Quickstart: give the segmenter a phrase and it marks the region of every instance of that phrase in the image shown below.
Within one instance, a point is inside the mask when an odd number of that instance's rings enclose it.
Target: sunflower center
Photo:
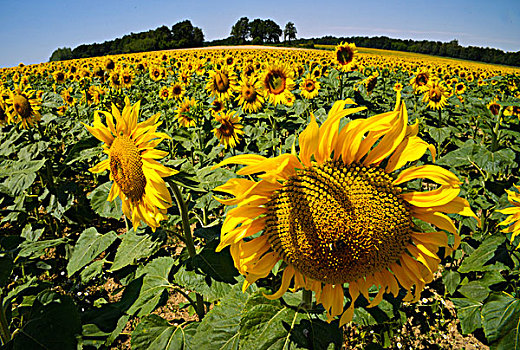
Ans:
[[[419,73],[416,79],[416,83],[418,86],[422,86],[427,84],[428,80],[428,76],[426,74],[422,73]]]
[[[221,125],[219,128],[219,132],[225,137],[230,137],[234,135],[234,127],[233,123],[226,119],[222,119],[221,121],[220,119]]]
[[[308,80],[305,84],[305,87],[306,91],[311,92],[313,92],[315,89],[315,85],[313,81],[312,80]]]
[[[29,101],[25,96],[21,95],[15,95],[13,101],[14,108],[19,116],[25,119],[30,117],[32,109]]]
[[[277,95],[281,93],[285,90],[286,84],[286,77],[284,73],[278,70],[272,70],[266,75],[265,80],[265,85],[268,89],[270,93]]]
[[[391,177],[380,168],[367,168],[356,164],[344,165],[342,161],[331,161],[316,167],[305,168],[285,182],[284,186],[273,195],[268,203],[266,231],[272,248],[304,275],[321,282],[335,284],[355,281],[364,276],[383,270],[399,259],[410,239],[412,224],[409,211],[404,201],[399,196],[400,188],[393,186]]]
[[[348,64],[352,62],[354,57],[354,52],[351,48],[347,46],[348,47],[340,47],[336,54],[338,63],[342,65],[344,65]]]
[[[246,102],[252,103],[253,102],[256,100],[257,94],[255,90],[251,85],[247,84],[245,84],[242,88],[242,96]]]
[[[176,96],[181,94],[182,93],[182,89],[179,85],[175,85],[172,90],[173,94]]]
[[[226,74],[222,73],[223,72],[219,72],[215,75],[214,80],[214,81],[217,91],[218,89],[218,92],[222,93],[226,92],[229,88],[229,80]]]
[[[143,163],[139,152],[133,141],[127,135],[120,135],[114,139],[110,149],[110,167],[113,178],[122,191],[132,202],[136,202],[143,198],[145,190],[146,180],[143,170]]]
[[[495,115],[495,116],[499,114],[500,108],[501,107],[500,105],[496,103],[492,103],[489,107],[489,108],[493,115]]]
[[[432,88],[430,91],[429,96],[429,100],[434,102],[437,103],[441,101],[442,97],[441,90],[440,92],[439,88]]]

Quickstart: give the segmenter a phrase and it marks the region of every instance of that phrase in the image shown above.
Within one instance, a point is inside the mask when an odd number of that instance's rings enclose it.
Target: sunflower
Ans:
[[[165,157],[168,153],[154,148],[163,140],[171,137],[156,130],[159,125],[159,112],[140,124],[138,121],[140,101],[132,106],[127,96],[122,113],[113,104],[111,113],[103,111],[95,111],[93,126],[84,125],[93,136],[104,142],[103,147],[104,151],[109,157],[88,170],[95,174],[106,170],[110,170],[110,179],[114,181],[107,199],[112,202],[118,196],[122,201],[122,206],[125,216],[131,219],[134,229],[138,228],[141,221],[145,223],[154,230],[160,226],[160,221],[167,219],[166,213],[167,209],[172,206],[172,200],[163,178],[173,175],[178,172],[164,166],[156,160]],[[105,116],[107,125],[102,124],[100,114]]]
[[[159,91],[159,96],[162,100],[166,100],[170,98],[170,90],[167,86],[163,86]]]
[[[76,103],[76,99],[72,96],[72,86],[70,87],[62,90],[60,94],[63,100],[67,105],[72,106]]]
[[[335,47],[335,62],[340,70],[345,71],[350,71],[355,63],[355,60],[358,52],[354,43],[341,43]]]
[[[226,101],[230,99],[234,90],[236,89],[236,76],[234,71],[223,68],[222,69],[212,70],[208,72],[209,76],[208,81],[206,85],[206,89],[210,94],[210,96],[217,98],[222,101]]]
[[[320,87],[320,83],[314,78],[309,74],[307,74],[302,80],[299,86],[300,90],[300,93],[304,98],[309,99],[313,99],[314,97],[318,96]]]
[[[233,178],[214,190],[231,194],[234,198],[218,200],[223,204],[237,206],[227,212],[222,228],[218,252],[229,245],[236,267],[246,277],[243,290],[259,279],[266,277],[281,259],[282,282],[279,290],[267,297],[273,299],[281,297],[288,289],[292,280],[294,290],[304,288],[315,292],[316,300],[324,306],[330,322],[335,316],[341,315],[340,326],[351,321],[356,300],[361,292],[369,302],[370,307],[378,305],[385,293],[398,294],[400,285],[408,291],[405,301],[417,301],[425,284],[431,282],[440,260],[436,254],[440,246],[449,250],[458,248],[461,239],[453,222],[445,213],[476,217],[466,200],[458,197],[460,181],[455,175],[441,167],[429,164],[409,167],[398,172],[404,166],[421,158],[428,148],[435,158],[435,148],[418,137],[418,123],[409,127],[407,111],[398,94],[395,110],[365,119],[355,119],[340,129],[341,118],[366,108],[343,109],[347,101],[336,102],[320,128],[312,114],[310,123],[299,137],[300,154],[283,154],[274,158],[245,154],[228,158],[214,168],[230,164],[247,165],[236,173],[249,178]],[[438,188],[426,192],[406,190],[405,183],[421,178],[438,183]],[[413,218],[424,221],[454,235],[454,244],[450,248],[446,232],[421,232],[414,223]],[[344,286],[347,282],[351,301],[347,310],[343,312]],[[369,298],[369,288],[380,288],[374,298]],[[260,181],[254,181],[254,173]]]
[[[514,206],[510,207],[500,210],[496,210],[501,213],[509,216],[498,224],[502,226],[507,226],[500,231],[507,233],[513,233],[509,241],[513,242],[516,236],[520,235],[520,194],[517,192],[506,190],[508,197],[509,202]],[[514,187],[520,192],[520,186],[515,185]]]
[[[210,110],[212,114],[218,113],[224,110],[225,107],[223,102],[217,99],[214,99],[211,104],[210,106]]]
[[[435,110],[439,109],[443,109],[447,104],[447,99],[450,95],[448,90],[440,80],[436,79],[430,79],[429,83],[422,89],[424,93],[422,101],[428,103],[427,107]]]
[[[494,116],[497,116],[499,114],[501,107],[501,105],[495,100],[491,100],[486,106],[491,112]]]
[[[403,87],[403,86],[400,82],[396,82],[393,87],[393,89],[395,92],[399,92],[402,91]]]
[[[104,69],[110,71],[115,69],[115,62],[111,59],[113,58],[108,57],[106,58],[105,59],[103,65]]]
[[[119,69],[116,69],[112,71],[109,77],[109,83],[112,88],[116,90],[120,90],[123,86],[122,85],[121,73]]]
[[[185,98],[180,104],[178,108],[176,109],[176,113],[175,117],[178,121],[181,126],[186,127],[195,126],[197,121],[193,118],[192,111],[197,105],[196,99],[189,99]]]
[[[57,84],[60,84],[65,82],[66,78],[65,72],[62,71],[62,70],[58,70],[54,72],[53,71],[53,75],[52,73],[54,79]]]
[[[245,134],[242,130],[243,126],[240,122],[241,118],[234,114],[237,112],[231,111],[221,113],[216,113],[215,116],[216,121],[219,122],[219,126],[213,130],[214,134],[222,145],[224,145],[226,149],[229,147],[234,148],[240,141],[239,135]]]
[[[430,73],[428,69],[424,68],[425,69],[418,70],[415,76],[410,80],[410,83],[413,87],[415,92],[416,91],[422,92],[426,89],[426,85],[429,83],[430,79]]]
[[[156,81],[160,80],[165,77],[165,71],[162,67],[156,66],[150,66],[149,71],[149,75],[152,80]]]
[[[185,93],[186,92],[183,84],[179,82],[175,82],[170,88],[169,91],[171,98],[178,100],[182,99],[184,97]]]
[[[458,82],[455,86],[455,93],[458,94],[462,94],[466,91],[466,87],[464,83],[462,82]]]
[[[242,108],[245,112],[254,113],[258,112],[262,107],[264,102],[263,91],[261,83],[256,77],[250,77],[243,75],[239,86],[237,90],[239,94],[235,99],[235,101],[238,101]]]
[[[268,66],[261,79],[262,86],[264,90],[265,98],[275,106],[280,103],[284,104],[287,102],[284,95],[286,91],[292,91],[295,86],[293,79],[293,71],[287,64],[279,63]]]
[[[129,67],[126,67],[121,70],[120,75],[120,80],[121,86],[125,88],[129,88],[132,86],[134,79],[135,74],[134,73]]]
[[[5,102],[6,97],[7,99],[6,93],[1,85],[0,86],[0,127],[2,127],[9,123],[9,116],[7,113],[7,106]]]
[[[9,92],[9,98],[4,101],[7,106],[6,113],[9,117],[8,123],[21,123],[21,127],[26,129],[30,126],[32,126],[41,119],[41,115],[39,111],[41,107],[41,99],[33,98],[35,91],[30,89],[30,86],[15,85],[14,86],[14,90]]]
[[[504,116],[516,116],[520,118],[520,106],[510,106],[506,107],[503,113],[504,113]]]

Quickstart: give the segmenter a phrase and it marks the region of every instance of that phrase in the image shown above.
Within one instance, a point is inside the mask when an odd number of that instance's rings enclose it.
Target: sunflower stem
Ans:
[[[176,201],[181,215],[182,225],[185,241],[190,258],[196,257],[196,251],[193,238],[191,231],[188,215],[188,208],[180,190],[176,183],[169,181],[170,186],[173,190]],[[204,307],[204,301],[202,295],[196,292],[196,303],[194,306],[197,314],[200,320],[202,320],[205,312]]]
[[[9,327],[5,313],[4,304],[3,292],[1,293],[0,294],[0,333],[1,341],[2,345],[3,345],[7,344],[10,340],[11,338],[11,334],[9,330]]]
[[[442,110],[440,109],[438,109],[438,119],[437,121],[438,127],[441,127],[442,123]]]
[[[303,289],[302,294],[302,300],[300,306],[305,310],[310,310],[312,306],[312,292],[311,290]]]

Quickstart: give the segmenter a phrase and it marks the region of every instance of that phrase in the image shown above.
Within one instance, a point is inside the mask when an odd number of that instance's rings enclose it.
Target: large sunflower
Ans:
[[[420,159],[428,149],[435,158],[435,148],[418,137],[418,124],[409,126],[406,108],[398,96],[395,110],[365,119],[355,119],[340,130],[340,118],[365,109],[361,108],[343,109],[347,101],[335,102],[326,120],[320,128],[312,115],[310,125],[299,135],[299,154],[283,154],[274,158],[245,154],[226,159],[215,167],[231,164],[247,165],[236,172],[249,178],[234,178],[214,190],[234,195],[229,199],[220,199],[221,204],[237,206],[228,211],[222,227],[219,251],[228,245],[237,268],[246,278],[243,288],[268,275],[278,262],[282,260],[283,274],[280,289],[268,298],[280,298],[293,282],[293,289],[304,288],[315,292],[316,300],[324,306],[330,321],[334,316],[341,315],[340,325],[351,321],[354,310],[354,304],[361,292],[370,303],[370,307],[378,305],[385,293],[399,294],[399,284],[408,291],[405,301],[417,300],[425,284],[431,281],[440,261],[436,253],[440,246],[455,250],[461,241],[452,219],[444,213],[476,217],[466,200],[458,197],[460,181],[454,174],[438,166],[428,164],[401,169],[408,163]],[[437,188],[427,192],[408,190],[403,184],[418,179],[427,179],[438,184]],[[440,230],[435,232],[422,232],[414,223],[414,218],[431,224]],[[347,283],[351,301],[348,308],[343,311],[344,287]],[[442,229],[454,235],[454,245],[449,247],[447,234]],[[370,298],[369,289],[373,286],[379,289],[377,296]],[[260,181],[252,180],[255,173]]]
[[[255,77],[250,77],[243,75],[240,85],[237,89],[239,95],[235,99],[241,105],[243,110],[250,113],[254,113],[261,109],[264,101],[262,86],[259,80]]]
[[[423,91],[424,93],[422,101],[429,104],[426,106],[431,109],[443,109],[448,103],[447,99],[450,94],[448,90],[440,80],[436,79],[430,79],[429,83],[424,87]]]
[[[175,118],[176,118],[181,126],[185,127],[196,126],[196,121],[193,116],[193,109],[198,105],[196,100],[193,98],[189,99],[185,98],[179,105],[175,112],[176,112]]]
[[[284,94],[288,91],[292,91],[295,87],[293,70],[286,64],[280,63],[269,66],[263,74],[261,80],[266,100],[267,99],[275,106],[280,103],[284,104],[287,102]]]
[[[21,123],[22,128],[26,129],[30,126],[32,126],[41,119],[41,115],[39,111],[41,107],[41,99],[35,98],[34,99],[35,91],[31,89],[29,85],[25,86],[14,84],[14,90],[9,92],[9,98],[5,100],[7,106],[6,113],[9,117],[8,123]]]
[[[338,69],[344,71],[348,71],[352,70],[352,69],[355,64],[356,57],[358,52],[355,43],[341,43],[335,47],[335,60]]]
[[[219,121],[219,126],[213,130],[214,134],[222,145],[224,145],[226,149],[229,147],[234,148],[240,141],[240,135],[244,134],[243,129],[242,131],[243,126],[240,122],[241,118],[237,115],[234,114],[237,112],[231,111],[226,111],[228,112],[215,113],[215,118],[218,123]]]
[[[236,75],[233,70],[230,70],[226,68],[212,70],[208,72],[209,76],[206,86],[206,90],[210,93],[210,96],[214,97],[222,101],[228,101],[232,96],[233,92],[236,88]]]
[[[172,200],[163,178],[173,175],[178,172],[164,166],[156,160],[165,157],[168,153],[154,148],[163,140],[170,138],[166,134],[156,131],[161,122],[158,121],[159,113],[138,124],[140,101],[132,106],[127,96],[122,113],[113,105],[111,113],[100,111],[95,112],[93,126],[83,125],[98,139],[104,142],[103,146],[104,152],[110,156],[88,170],[94,173],[99,173],[106,170],[110,170],[110,179],[114,181],[107,199],[112,202],[116,197],[121,197],[123,211],[126,217],[131,218],[134,228],[138,227],[142,220],[154,230],[160,226],[160,221],[166,219],[166,209],[172,206]],[[105,116],[107,126],[102,123],[100,114]]]

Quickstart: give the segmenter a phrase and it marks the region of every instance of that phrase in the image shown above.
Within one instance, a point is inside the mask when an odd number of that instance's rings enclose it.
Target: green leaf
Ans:
[[[46,240],[34,242],[28,241],[23,242],[20,246],[21,250],[18,254],[20,257],[24,257],[33,258],[39,257],[45,254],[46,249],[60,245],[68,242],[70,240],[66,238],[60,238],[58,239]]]
[[[81,319],[78,311],[72,300],[69,296],[59,294],[49,290],[40,293],[35,300],[27,321],[20,331],[14,336],[13,346],[13,350],[39,349],[75,349],[77,344],[77,338],[82,332]]]
[[[225,248],[220,252],[214,252],[219,243],[217,240],[213,240],[205,245],[201,252],[200,252],[190,260],[190,265],[201,270],[213,279],[217,281],[231,283],[236,283],[235,276],[239,275],[239,271],[235,268],[233,260],[230,254],[229,248]]]
[[[26,161],[21,161],[17,162],[11,161],[4,161],[0,166],[0,177],[7,177],[3,184],[11,197],[15,197],[21,194],[32,185],[37,176],[37,172],[42,168],[46,161],[46,159],[40,159],[42,160]]]
[[[137,313],[137,316],[143,316],[152,312],[155,308],[166,289],[173,287],[168,280],[169,273],[174,264],[174,259],[171,257],[160,257],[148,263],[141,271],[140,275],[144,276],[139,296],[133,305],[126,311],[131,315]]]
[[[449,294],[453,294],[459,285],[461,280],[460,274],[458,272],[451,270],[444,270],[442,274],[442,279],[447,291]]]
[[[21,236],[22,237],[29,241],[36,241],[40,238],[44,231],[43,227],[42,229],[33,230],[32,225],[28,222],[22,231]]]
[[[199,325],[191,343],[191,349],[197,349],[212,350],[216,349],[221,350],[235,350],[239,349],[239,337],[240,323],[244,306],[250,294],[241,292],[241,284],[236,284],[230,291],[221,301],[219,304],[214,306],[206,315]]]
[[[470,255],[464,259],[461,265],[457,271],[461,273],[466,273],[474,271],[484,271],[493,270],[492,266],[486,264],[495,254],[498,246],[505,242],[505,236],[500,236],[490,236],[484,240],[478,248]]]
[[[102,184],[92,191],[87,197],[90,201],[91,208],[99,215],[106,218],[120,219],[123,215],[122,206],[122,202],[119,197],[115,198],[112,202],[107,201],[108,195],[113,182],[107,182]]]
[[[72,276],[76,272],[88,264],[109,247],[117,238],[117,236],[113,230],[105,234],[101,234],[97,232],[96,228],[92,227],[83,231],[80,236],[74,247],[74,249],[67,265],[67,270],[68,276]]]
[[[137,232],[132,228],[123,235],[122,236],[122,241],[118,248],[111,268],[109,271],[115,271],[131,264],[135,264],[138,259],[150,257],[152,255],[159,249],[164,240],[164,232],[158,229],[155,233],[151,234],[144,233],[141,231]]]
[[[481,312],[482,302],[470,299],[462,298],[452,298],[450,299],[456,307],[457,313],[458,318],[459,318],[463,334],[468,334],[473,332],[477,329],[481,327]]]
[[[105,262],[104,258],[101,260],[97,260],[93,262],[85,268],[80,272],[80,276],[82,283],[87,283],[98,276],[102,273],[102,269]]]
[[[435,140],[438,145],[441,145],[445,139],[446,139],[450,136],[451,132],[450,128],[448,128],[442,127],[444,128],[429,127],[428,132],[433,139]]]
[[[174,282],[178,285],[188,290],[194,291],[202,295],[207,302],[213,302],[222,298],[228,294],[232,288],[230,284],[209,279],[209,282],[204,275],[193,271],[188,271],[185,266],[181,266],[174,276]]]
[[[459,292],[467,298],[477,301],[482,302],[488,297],[490,291],[487,287],[482,285],[479,281],[470,281],[468,284],[464,285],[459,288]]]
[[[493,293],[482,309],[482,322],[485,334],[493,349],[505,350],[514,349],[520,349],[520,336],[519,332],[520,324],[520,300],[504,293]]]
[[[4,287],[8,284],[10,276],[14,266],[13,261],[13,260],[10,255],[7,254],[3,256],[0,256],[0,287]]]
[[[189,339],[183,328],[179,325],[172,325],[166,320],[157,315],[153,314],[143,318],[132,333],[131,338],[131,348],[137,350],[159,349],[164,350],[184,350],[188,349],[187,339]]]

